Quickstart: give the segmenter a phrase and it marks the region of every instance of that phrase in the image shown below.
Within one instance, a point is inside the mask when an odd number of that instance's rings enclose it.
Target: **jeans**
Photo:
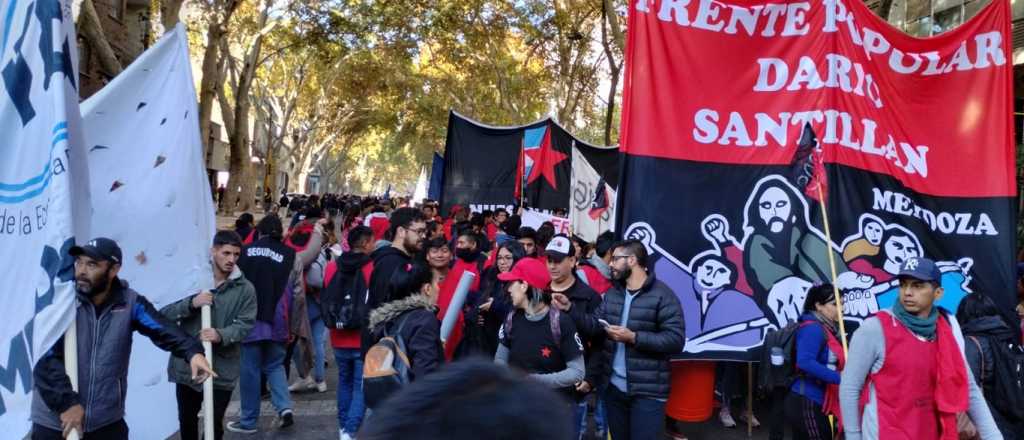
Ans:
[[[288,385],[283,366],[285,354],[285,347],[283,343],[266,340],[252,343],[243,343],[241,356],[240,391],[241,416],[239,422],[243,428],[256,429],[260,410],[260,372],[266,375],[271,394],[271,401],[278,413],[292,409],[293,405],[288,390]]]
[[[594,416],[595,426],[595,433],[598,438],[605,440],[607,431],[606,417],[603,399],[601,393],[592,393],[595,400]],[[588,394],[587,398],[578,403],[575,407],[575,414],[577,425],[576,438],[582,440],[587,432],[587,424],[588,402],[590,398]]]
[[[665,401],[646,397],[632,397],[621,391],[615,385],[608,385],[605,395],[605,404],[607,413],[608,427],[613,440],[638,440],[659,439],[663,438],[665,422]]]
[[[87,433],[82,437],[88,439],[111,440],[128,440],[129,436],[129,430],[127,425],[123,419]],[[64,440],[63,432],[44,427],[38,424],[33,424],[31,436],[31,440]]]
[[[334,348],[334,355],[339,375],[337,395],[338,426],[351,436],[357,433],[364,418],[365,408],[363,397],[362,382],[363,359],[359,348],[349,349]]]
[[[199,431],[199,420],[198,413],[202,409],[203,399],[203,392],[195,390],[187,385],[176,384],[176,393],[180,436],[181,440],[198,440],[200,436]],[[227,407],[231,401],[232,390],[214,389],[214,436],[216,440],[221,440],[223,436],[223,420]]]
[[[326,328],[323,319],[319,316],[310,322],[311,335],[314,354],[313,377],[315,382],[319,383],[325,381],[325,337],[327,329]]]

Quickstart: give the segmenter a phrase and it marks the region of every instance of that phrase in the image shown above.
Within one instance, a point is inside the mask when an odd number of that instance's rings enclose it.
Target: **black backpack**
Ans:
[[[556,344],[561,344],[560,310],[555,307],[549,306],[548,313],[550,332]],[[511,334],[512,320],[516,312],[516,309],[512,309],[506,317],[502,330],[506,336]]]
[[[796,377],[795,347],[797,330],[801,327],[801,323],[793,321],[780,330],[774,330],[767,332],[762,349],[758,386],[762,392],[769,392],[775,388],[787,388],[792,384]],[[779,348],[783,356],[783,361],[781,365],[774,365],[771,360],[773,348]]]
[[[322,320],[328,328],[343,330],[354,330],[362,327],[364,318],[362,311],[367,287],[361,270],[356,270],[351,279],[347,279],[339,268],[334,274],[332,278],[320,295]]]
[[[987,341],[992,353],[993,365],[983,367],[983,378],[992,377],[991,395],[986,396],[986,400],[1003,415],[1015,421],[1024,421],[1024,350],[1020,345],[990,337]]]
[[[405,323],[409,316],[408,312],[398,319],[397,327],[394,332],[387,332],[387,324],[384,324],[384,336],[367,351],[363,367],[363,396],[366,407],[372,409],[410,382],[409,372],[411,368],[411,362],[406,353],[406,344],[401,335]]]

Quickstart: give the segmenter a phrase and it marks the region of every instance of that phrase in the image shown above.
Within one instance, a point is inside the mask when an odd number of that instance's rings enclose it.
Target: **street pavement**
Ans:
[[[288,428],[280,429],[273,426],[276,413],[268,398],[262,401],[259,433],[251,435],[239,434],[225,431],[224,440],[261,440],[268,439],[291,440],[314,440],[339,438],[336,414],[337,371],[332,356],[328,356],[329,365],[326,371],[328,389],[325,393],[311,392],[291,393],[294,402],[295,424]],[[748,439],[767,440],[767,427],[753,429],[752,437],[747,437],[747,426],[741,423],[737,428],[724,428],[718,420],[717,411],[712,418],[702,423],[676,423],[675,429],[683,433],[688,440],[743,440]],[[237,387],[225,417],[225,422],[236,421],[240,414]],[[666,434],[665,439],[683,438]],[[179,440],[179,436],[175,434],[170,439]],[[758,408],[757,414],[764,414],[762,410]],[[738,410],[734,410],[734,417],[738,416]],[[590,424],[591,434],[593,429],[593,420]],[[766,417],[762,416],[762,423]]]

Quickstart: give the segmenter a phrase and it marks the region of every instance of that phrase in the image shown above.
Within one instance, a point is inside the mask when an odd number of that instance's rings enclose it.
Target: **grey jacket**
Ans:
[[[154,344],[178,357],[189,359],[203,351],[200,343],[158,312],[149,301],[128,287],[128,283],[114,278],[108,300],[99,309],[87,298],[79,295],[76,317],[79,388],[74,392],[65,370],[62,337],[38,362],[33,372],[34,384],[31,412],[31,422],[56,430],[61,430],[60,413],[77,404],[81,404],[85,409],[84,430],[86,434],[124,418],[127,379],[133,332],[137,331],[151,339]]]
[[[256,296],[254,287],[242,274],[237,267],[222,284],[213,290],[214,302],[211,308],[212,327],[220,334],[221,342],[214,345],[212,363],[214,370],[218,375],[214,380],[214,388],[233,391],[240,372],[240,351],[241,343],[253,327],[256,316]],[[187,334],[197,338],[202,328],[201,317],[201,310],[192,307],[193,295],[162,308],[161,312],[169,319],[177,322]],[[171,382],[192,387],[197,391],[201,391],[201,385],[192,382],[190,366],[182,359],[173,357],[169,360],[168,377]]]

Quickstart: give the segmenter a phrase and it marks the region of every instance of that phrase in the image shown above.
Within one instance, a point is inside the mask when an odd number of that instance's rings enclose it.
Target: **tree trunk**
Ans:
[[[121,62],[117,58],[105,34],[100,22],[93,0],[84,0],[81,6],[79,21],[78,26],[82,30],[82,34],[88,42],[96,55],[102,69],[108,74],[113,77],[121,73],[123,69]]]
[[[602,9],[602,41],[609,68],[610,80],[604,126],[604,145],[612,145],[612,141],[611,137],[617,92],[617,88],[620,76],[622,64],[615,61],[615,54],[613,48],[613,43],[618,44],[618,37],[620,37],[621,29],[618,25],[618,18],[612,6],[611,0],[603,0]],[[609,25],[611,28],[611,35],[609,35]]]
[[[184,0],[161,0],[160,7],[161,21],[164,28],[164,32],[169,32],[179,23],[180,19],[179,17],[181,8]]]
[[[257,65],[266,29],[257,34],[245,59],[241,74],[239,78],[238,87],[234,92],[235,101],[234,116],[235,129],[230,141],[230,149],[231,153],[230,166],[229,189],[237,192],[239,202],[236,208],[241,212],[246,212],[253,208],[255,200],[255,182],[251,173],[250,136],[249,124],[251,105],[251,88],[257,72]],[[267,0],[261,11],[258,28],[265,29],[269,16],[269,11],[273,0]]]
[[[207,33],[207,43],[204,53],[202,65],[202,75],[200,87],[199,117],[200,131],[203,147],[203,157],[207,158],[207,153],[212,147],[210,143],[213,104],[217,96],[217,87],[223,80],[220,48],[227,35],[226,26],[238,5],[238,0],[227,0],[224,5],[217,5],[223,9],[222,15],[214,14],[209,25]]]

